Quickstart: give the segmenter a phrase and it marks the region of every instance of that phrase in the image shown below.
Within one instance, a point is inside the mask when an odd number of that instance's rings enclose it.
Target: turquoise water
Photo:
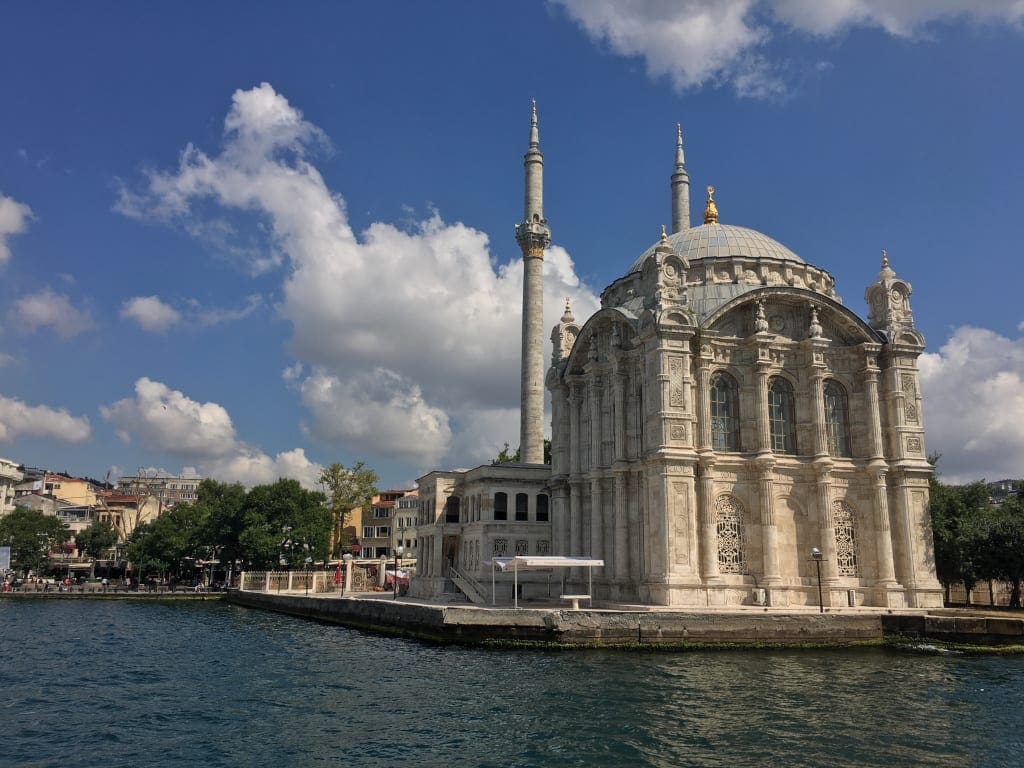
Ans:
[[[487,651],[438,646],[374,635],[218,603],[162,604],[134,602],[0,600],[2,655],[0,671],[0,767],[257,766],[717,766],[1020,766],[1024,725],[1024,658],[937,655],[880,650],[652,653]]]

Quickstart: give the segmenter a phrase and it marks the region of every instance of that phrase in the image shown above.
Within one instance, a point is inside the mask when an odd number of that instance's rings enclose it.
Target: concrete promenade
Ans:
[[[842,646],[879,643],[901,639],[981,645],[1024,645],[1024,619],[1020,614],[1002,615],[957,609],[889,611],[885,609],[833,609],[821,614],[816,608],[802,609],[740,608],[698,611],[645,606],[604,606],[574,611],[561,604],[532,604],[528,607],[484,607],[466,604],[443,604],[383,593],[311,595],[234,590],[227,594],[229,603],[279,612],[363,629],[458,644],[502,644],[533,643],[555,646],[683,647],[688,646]]]

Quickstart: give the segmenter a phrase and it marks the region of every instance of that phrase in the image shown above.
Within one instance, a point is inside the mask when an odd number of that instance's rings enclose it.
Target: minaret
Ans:
[[[682,139],[681,125],[677,123],[677,142],[676,149],[675,170],[671,178],[672,200],[672,234],[690,228],[689,191],[689,177],[685,167],[685,163]]]
[[[523,463],[544,464],[543,436],[544,396],[543,265],[544,251],[550,243],[550,230],[543,215],[543,156],[539,149],[539,138],[536,105],[534,100],[532,110],[529,147],[524,157],[525,177],[525,195],[524,220],[516,226],[515,237],[521,249],[524,263],[523,286],[521,372],[521,413],[520,458]]]

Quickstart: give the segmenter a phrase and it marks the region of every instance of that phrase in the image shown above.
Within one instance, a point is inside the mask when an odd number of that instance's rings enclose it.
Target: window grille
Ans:
[[[856,522],[854,510],[850,505],[843,501],[834,501],[833,506],[833,520],[836,544],[837,573],[841,576],[851,576],[855,577],[859,575],[856,534]]]
[[[743,508],[739,501],[731,496],[722,496],[717,501],[715,506],[718,547],[718,558],[719,568],[722,573],[737,573],[741,574],[746,572]]]

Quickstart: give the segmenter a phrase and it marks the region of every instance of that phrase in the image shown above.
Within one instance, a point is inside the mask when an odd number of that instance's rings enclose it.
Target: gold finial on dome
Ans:
[[[881,249],[882,257],[882,267],[888,267],[889,263],[887,255],[887,249]]]
[[[709,185],[707,188],[707,193],[708,197],[704,213],[704,224],[718,224],[718,210],[713,197],[715,191],[714,187]]]
[[[667,236],[665,224],[662,224],[661,227],[660,243],[666,243],[668,239]]]
[[[565,297],[565,309],[563,315],[561,319],[563,323],[574,322],[574,318],[575,319],[571,310],[571,302],[569,297]]]

